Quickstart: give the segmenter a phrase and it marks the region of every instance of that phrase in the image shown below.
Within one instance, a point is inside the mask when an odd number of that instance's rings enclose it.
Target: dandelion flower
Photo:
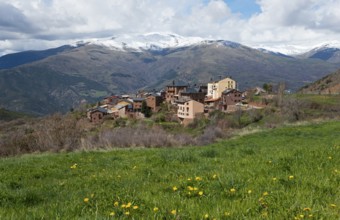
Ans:
[[[302,214],[299,215],[300,218],[304,218],[304,215]]]
[[[196,191],[199,189],[196,187],[194,187],[193,190]]]
[[[115,216],[115,212],[112,212],[108,215],[112,216]]]
[[[135,209],[135,210],[139,208],[136,204],[134,207],[133,205],[133,209]]]
[[[201,181],[202,179],[202,178],[198,176],[198,177],[195,178],[196,181]]]
[[[171,189],[173,189],[173,191],[177,191],[179,189],[175,186]]]
[[[295,176],[291,175],[288,177],[290,180],[294,179],[294,177]]]
[[[263,195],[264,196],[268,196],[270,194],[268,192],[264,192]]]
[[[77,163],[73,164],[70,168],[72,169],[76,169],[77,167]]]
[[[117,202],[114,202],[114,206],[116,207],[119,206],[119,202],[115,201]]]
[[[189,178],[186,180],[190,181],[193,179]]]
[[[205,219],[208,219],[209,217],[208,213],[207,215],[206,213],[204,216]]]
[[[215,179],[217,178],[217,175],[215,173],[212,178]]]
[[[130,201],[126,206],[126,208],[130,208],[132,204],[131,203]]]
[[[126,208],[126,204],[122,204],[121,207],[122,208]]]
[[[84,198],[84,202],[86,203],[89,202],[89,198]]]
[[[236,191],[236,189],[235,188],[231,188],[230,191],[231,193],[235,193]]]
[[[332,157],[330,156],[327,158],[330,160],[332,160]]]
[[[311,211],[311,208],[307,207],[302,210],[304,211]]]
[[[189,191],[193,191],[195,189],[193,187],[189,186],[187,187]]]
[[[127,211],[123,214],[128,215],[130,215],[130,213],[131,212]]]
[[[336,208],[336,204],[330,204],[330,207],[335,208]]]
[[[273,181],[277,181],[277,178],[275,177],[272,178]]]
[[[158,212],[159,210],[159,208],[158,207],[154,207],[153,210],[154,212]]]
[[[171,213],[171,214],[176,215],[177,211],[176,210],[172,210]]]
[[[201,191],[198,193],[201,197],[203,195],[203,191]]]
[[[252,190],[248,190],[248,194],[251,194],[252,192]]]

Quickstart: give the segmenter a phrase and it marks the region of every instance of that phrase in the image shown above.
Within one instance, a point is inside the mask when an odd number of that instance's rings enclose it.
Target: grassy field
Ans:
[[[0,160],[0,219],[340,219],[340,121],[306,125],[296,127],[290,126],[234,138],[203,147],[144,149],[124,149],[105,152],[86,152],[28,155]]]

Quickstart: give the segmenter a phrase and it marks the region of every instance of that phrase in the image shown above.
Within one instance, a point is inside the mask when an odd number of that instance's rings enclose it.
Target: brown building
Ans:
[[[228,89],[224,91],[223,90],[220,102],[220,110],[224,111],[228,111],[228,106],[232,106],[237,104],[238,103],[242,102],[242,92],[239,91],[235,89]]]
[[[107,113],[107,110],[103,108],[97,107],[98,108],[89,109],[87,112],[87,117],[90,121],[91,122],[95,123],[99,123],[103,121],[104,115],[108,114]]]
[[[175,83],[171,84],[173,85],[168,85],[166,88],[166,102],[173,104],[177,99],[178,101],[179,96],[181,92],[185,92],[188,87],[187,85],[175,85]]]
[[[141,112],[143,100],[144,101],[146,100],[143,98],[134,98],[132,99],[133,111],[136,112]]]
[[[206,91],[204,91],[204,92],[199,89],[189,88],[188,87],[185,91],[181,92],[180,96],[184,98],[194,100],[201,103],[204,103],[205,98],[206,94]]]
[[[160,106],[161,105],[163,101],[163,97],[162,96],[151,94],[153,95],[149,95],[146,99],[147,106],[153,111],[151,112],[157,112],[159,110]]]
[[[103,99],[102,103],[105,105],[114,105],[118,103],[120,98],[119,97],[119,96],[112,95],[112,96],[107,97]]]

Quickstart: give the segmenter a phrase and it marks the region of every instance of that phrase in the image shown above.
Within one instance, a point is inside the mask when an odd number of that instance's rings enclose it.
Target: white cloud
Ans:
[[[225,1],[219,0],[119,0],[36,0],[0,0],[0,39],[1,51],[10,51],[43,48],[88,38],[99,37],[107,37],[119,34],[154,32],[160,31],[177,33],[186,36],[196,36],[230,40],[250,45],[302,44],[307,45],[318,44],[323,41],[339,39],[340,31],[340,0],[296,0],[292,1],[272,0],[256,0],[261,8],[260,12],[246,20],[238,14],[233,14]]]

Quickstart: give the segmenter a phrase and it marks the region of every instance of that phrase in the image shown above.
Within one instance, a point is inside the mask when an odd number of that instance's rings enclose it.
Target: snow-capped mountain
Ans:
[[[114,50],[133,50],[137,51],[148,50],[159,50],[167,48],[173,48],[184,47],[202,43],[206,42],[206,40],[202,38],[198,37],[184,37],[176,34],[170,33],[149,33],[147,34],[120,35],[118,36],[112,37],[108,39],[92,39],[85,41],[77,42],[77,45],[85,44],[89,44],[102,46],[110,48]]]
[[[331,41],[333,42],[328,42],[317,46],[310,50],[304,53],[300,54],[296,56],[297,58],[308,59],[308,58],[315,59],[320,59],[328,62],[335,63],[340,63],[340,42],[336,41]]]

